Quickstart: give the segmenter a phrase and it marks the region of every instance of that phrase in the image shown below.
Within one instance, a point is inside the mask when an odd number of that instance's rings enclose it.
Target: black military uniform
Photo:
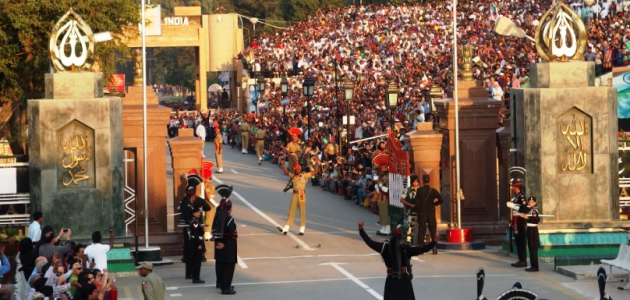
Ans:
[[[213,208],[210,204],[202,198],[196,196],[196,186],[189,185],[186,190],[186,194],[181,200],[179,209],[180,217],[179,221],[177,226],[183,228],[183,239],[185,242],[188,238],[188,227],[191,221],[192,210],[201,208],[204,211],[208,212]],[[186,263],[189,250],[187,247],[187,243],[184,243],[184,248],[182,262]],[[187,272],[186,275],[186,279],[192,275]]]
[[[424,174],[422,178],[424,185],[417,190],[415,201],[415,207],[418,218],[419,225],[417,242],[421,247],[424,243],[424,237],[426,233],[427,225],[432,239],[437,231],[437,222],[435,214],[435,207],[443,203],[442,197],[440,193],[429,185],[430,179],[429,175]],[[432,253],[437,254],[436,248]],[[437,201],[433,200],[437,199]]]
[[[204,283],[206,282],[200,279],[200,270],[203,256],[206,250],[203,238],[204,233],[202,221],[193,215],[189,225],[187,228],[187,239],[186,241],[188,252],[186,264],[186,269],[187,279],[193,278],[193,283]],[[200,207],[195,210],[193,207],[193,214],[197,212],[201,213],[203,207]]]
[[[530,257],[530,268],[527,268],[526,271],[531,272],[535,272],[539,271],[538,256],[538,250],[540,246],[539,233],[537,225],[540,221],[539,212],[536,206],[536,197],[529,197],[528,201],[534,201],[534,206],[528,206],[529,213],[528,211],[526,222],[527,222],[527,243],[529,251]]]
[[[421,247],[413,246],[407,243],[400,243],[402,232],[397,229],[392,230],[392,236],[389,241],[381,242],[373,241],[366,233],[363,228],[359,228],[359,232],[365,243],[373,250],[380,253],[387,268],[387,275],[385,283],[384,296],[383,300],[415,300],[415,297],[411,281],[413,277],[410,261],[411,257],[419,255],[432,249],[437,243],[433,241]]]
[[[527,267],[527,255],[526,251],[527,243],[527,222],[524,218],[520,217],[520,214],[527,214],[528,212],[527,204],[525,196],[521,190],[522,182],[518,181],[511,185],[518,188],[518,192],[508,205],[513,211],[513,218],[516,248],[517,248],[518,262],[510,264],[514,267]]]
[[[232,187],[220,185],[216,190],[223,198],[219,204],[213,224],[212,232],[215,245],[215,251],[214,255],[216,263],[217,288],[221,288],[221,294],[231,295],[237,293],[233,290],[232,281],[234,272],[237,261],[237,240],[238,236],[237,229],[234,218],[231,214],[232,204],[228,198],[232,191]]]

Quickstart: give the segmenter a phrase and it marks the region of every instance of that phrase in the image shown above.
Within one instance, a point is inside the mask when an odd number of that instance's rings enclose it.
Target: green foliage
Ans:
[[[49,72],[50,64],[48,47],[51,30],[55,23],[71,8],[80,15],[89,25],[95,33],[109,31],[115,36],[113,41],[98,43],[95,48],[95,60],[102,71],[106,76],[114,72],[115,66],[114,51],[128,57],[129,53],[128,47],[120,43],[124,28],[128,27],[133,31],[140,19],[138,6],[133,1],[125,0],[61,0],[51,1],[29,0],[0,0],[0,50],[0,71],[5,77],[0,76],[0,103],[13,102],[20,102],[22,108],[26,107],[26,100],[44,98],[44,74]],[[12,122],[12,128],[3,132],[13,134],[15,127],[24,128]],[[24,124],[25,117],[11,119]],[[22,115],[26,112],[23,108]]]

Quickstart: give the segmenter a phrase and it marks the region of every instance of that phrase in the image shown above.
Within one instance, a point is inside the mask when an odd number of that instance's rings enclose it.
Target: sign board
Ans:
[[[110,75],[110,81],[107,85],[107,89],[110,91],[116,91],[122,93],[126,92],[125,91],[125,75],[123,74],[114,74]]]
[[[0,194],[13,194],[17,193],[17,179],[16,168],[0,168],[0,182],[3,182],[0,185]]]

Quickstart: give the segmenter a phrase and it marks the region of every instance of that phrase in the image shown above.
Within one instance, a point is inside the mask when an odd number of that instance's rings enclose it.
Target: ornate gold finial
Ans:
[[[92,30],[82,18],[70,8],[59,20],[53,28],[51,35],[49,46],[49,50],[52,64],[57,72],[61,72],[89,70],[93,62],[94,48],[94,36]]]
[[[472,59],[473,49],[471,44],[467,44],[465,45],[460,45],[458,48],[458,52],[462,59],[461,67],[462,71],[459,72],[461,80],[468,81],[473,80],[472,63]]]
[[[142,58],[142,51],[139,49],[134,49],[132,52],[132,60],[134,65],[133,72],[134,70],[133,82],[133,86],[143,86],[143,79]]]
[[[586,49],[587,41],[587,33],[584,25],[579,16],[569,7],[561,1],[556,1],[545,13],[542,17],[536,29],[535,35],[536,47],[538,55],[545,61],[553,62],[558,61],[564,62],[573,60],[580,61],[584,59],[584,53]]]

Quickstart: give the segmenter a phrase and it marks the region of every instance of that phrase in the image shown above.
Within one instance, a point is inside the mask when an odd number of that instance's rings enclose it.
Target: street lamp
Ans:
[[[350,124],[352,119],[351,119],[349,115],[350,113],[350,106],[353,99],[353,94],[355,85],[353,81],[348,78],[344,84],[343,86],[345,91],[344,96],[344,101],[345,99],[347,105],[346,110],[346,131],[347,129],[346,136],[346,142],[347,140],[346,146],[349,150],[350,146]]]
[[[243,111],[240,112],[244,114],[248,112],[249,108],[247,104],[247,101],[244,101],[247,99],[246,94],[248,84],[247,79],[247,78],[243,76],[241,79],[241,91],[243,99]]]
[[[288,92],[288,81],[285,75],[282,79],[280,84],[281,88],[281,94],[283,98],[283,100],[281,100],[281,104],[283,108],[283,122],[285,123],[287,122],[286,115],[286,105],[288,104],[288,100],[286,99]]]
[[[394,109],[397,107],[398,103],[398,97],[399,89],[397,85],[395,84],[393,80],[392,80],[389,85],[387,92],[386,103],[388,108],[391,110],[391,123],[390,125],[393,132],[394,118]]]
[[[262,75],[258,75],[260,76],[257,79],[257,85],[256,85],[258,93],[258,99],[256,107],[260,112],[261,118],[261,125],[263,121],[263,113],[264,107],[260,109],[257,108],[260,107],[262,96],[263,91],[264,93],[265,87],[265,79]]]
[[[304,79],[303,84],[303,95],[307,97],[307,136],[310,137],[310,113],[311,109],[310,104],[310,98],[313,96],[314,92],[314,85],[316,81],[315,79],[309,76]]]

